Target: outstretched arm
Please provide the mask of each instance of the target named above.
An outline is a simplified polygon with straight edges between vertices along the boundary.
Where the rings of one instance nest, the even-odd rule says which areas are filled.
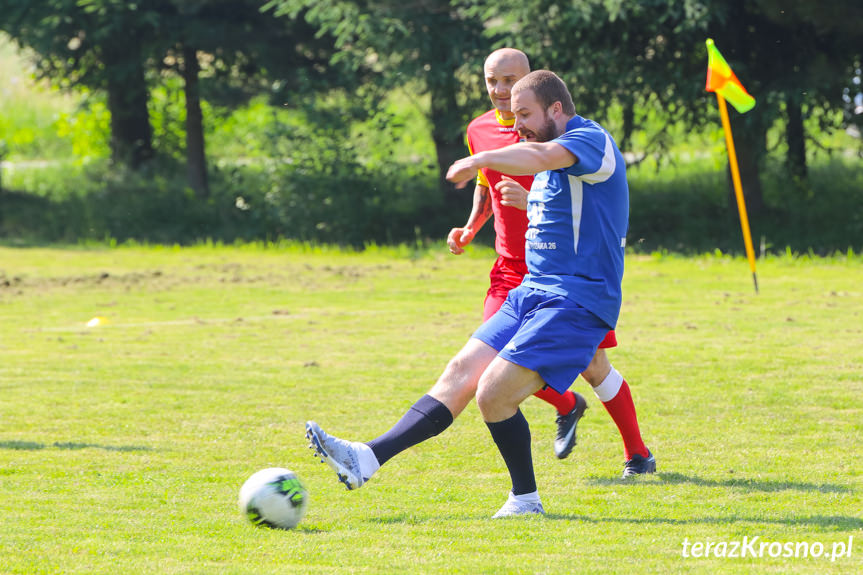
[[[526,143],[518,143],[496,150],[481,152],[465,158],[458,160],[451,165],[447,173],[447,180],[456,183],[464,182],[472,178],[480,168],[488,168],[502,173],[514,175],[531,175],[547,170],[554,170],[568,167],[579,161],[575,155],[560,144],[552,142],[530,142]]]

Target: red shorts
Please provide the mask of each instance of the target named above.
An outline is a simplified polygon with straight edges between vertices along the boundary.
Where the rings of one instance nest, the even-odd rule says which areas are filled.
[[[488,320],[501,306],[505,300],[510,290],[520,285],[524,277],[528,272],[526,264],[523,260],[512,259],[499,256],[494,265],[489,275],[490,279],[490,286],[487,293],[484,304],[483,321]],[[601,350],[618,346],[614,330],[610,330],[599,346]]]

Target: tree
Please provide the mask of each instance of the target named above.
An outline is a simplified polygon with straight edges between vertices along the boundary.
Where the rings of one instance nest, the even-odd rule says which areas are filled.
[[[122,0],[48,0],[44,2],[20,2],[0,0],[0,29],[7,31],[18,43],[34,49],[38,74],[67,90],[82,86],[105,92],[111,119],[111,149],[113,162],[137,168],[154,155],[152,130],[148,111],[149,83],[161,81],[160,73],[172,72],[183,78],[186,109],[185,126],[188,182],[200,198],[209,196],[201,98],[234,104],[262,92],[269,92],[277,99],[274,79],[292,79],[278,84],[302,89],[310,84],[308,77],[331,82],[331,73],[309,73],[309,68],[320,68],[331,57],[332,41],[326,37],[316,38],[315,30],[303,20],[278,18],[260,11],[260,0],[143,0],[133,3]],[[199,55],[205,56],[206,64],[202,66]]]
[[[316,38],[314,29],[301,18],[281,19],[262,11],[259,0],[173,0],[163,6],[162,23],[156,53],[169,56],[160,58],[161,70],[175,73],[183,79],[186,117],[185,124],[187,176],[189,184],[200,199],[209,196],[201,99],[205,98],[216,104],[238,105],[257,93],[269,93],[280,106],[284,90],[273,90],[272,86],[291,87],[297,78],[312,67],[319,67],[331,57],[332,41],[328,38]],[[301,90],[310,83],[301,81],[294,89]],[[322,78],[332,79],[327,73]]]
[[[799,0],[759,0],[758,4],[766,20],[776,27],[774,46],[778,48],[776,56],[783,62],[782,73],[771,79],[768,87],[776,92],[784,110],[787,147],[785,162],[787,172],[798,186],[807,187],[806,133],[804,127],[804,114],[819,111],[822,118],[827,116],[827,112],[844,108],[843,93],[857,73],[863,52],[863,4],[846,0],[834,0],[816,3]]]
[[[445,182],[446,169],[452,162],[465,154],[464,130],[481,97],[478,81],[480,66],[491,45],[490,40],[482,35],[482,22],[473,17],[471,12],[457,6],[448,0],[426,0],[422,2],[405,2],[398,0],[273,0],[265,6],[283,16],[296,16],[304,11],[306,20],[318,28],[320,34],[331,35],[335,40],[335,52],[330,63],[343,65],[364,76],[366,90],[374,84],[373,93],[380,98],[389,90],[399,87],[430,96],[429,118],[433,125],[432,136],[436,150],[440,185],[449,200],[460,201],[464,197]]]
[[[181,48],[183,57],[182,72],[186,111],[186,135],[187,173],[189,184],[200,198],[205,198],[209,196],[209,190],[205,149],[203,121],[200,99],[199,78],[200,66],[195,48],[185,43]]]
[[[476,9],[482,11],[486,30],[500,38],[499,42],[520,47],[528,53],[534,66],[552,69],[568,82],[579,112],[607,119],[614,104],[622,108],[622,130],[619,143],[622,150],[628,150],[632,134],[641,125],[649,109],[658,110],[670,123],[681,119],[696,123],[699,117],[693,105],[681,105],[688,100],[697,101],[700,94],[696,74],[703,76],[704,63],[693,58],[692,41],[703,34],[705,8],[701,0],[648,0],[624,3],[616,0],[588,0],[564,6],[557,0],[492,0],[478,3]],[[664,130],[654,134],[653,145],[660,151],[666,144]]]
[[[738,75],[744,75],[747,88],[759,100],[756,108],[743,116],[733,117],[742,178],[745,183],[747,202],[756,213],[762,204],[759,174],[766,152],[766,136],[768,128],[780,119],[784,121],[787,150],[784,161],[785,172],[797,192],[808,196],[805,114],[818,114],[823,118],[829,117],[829,111],[843,108],[842,91],[854,75],[855,62],[859,62],[862,45],[860,31],[863,27],[863,10],[858,3],[841,0],[820,3],[768,0],[753,2],[734,0],[729,2],[712,2],[710,33],[718,42],[721,37]],[[824,124],[824,128],[839,128]]]
[[[32,48],[36,54],[36,65],[39,76],[50,79],[55,84],[68,89],[81,85],[106,92],[108,108],[111,114],[111,143],[112,158],[115,162],[137,168],[153,155],[152,134],[147,108],[148,92],[145,76],[145,48],[158,24],[158,12],[152,8],[153,2],[138,5],[116,0],[47,0],[43,2],[18,2],[11,0],[0,0],[0,28],[10,34],[18,44]]]
[[[670,121],[683,121],[693,129],[716,117],[705,113],[708,96],[703,90],[706,65],[704,39],[713,37],[748,90],[759,100],[755,109],[744,115],[731,115],[748,206],[757,213],[763,205],[760,175],[766,152],[766,130],[784,116],[788,145],[785,170],[798,182],[806,180],[804,114],[842,108],[842,87],[848,85],[861,59],[862,5],[848,0],[814,3],[803,0],[653,0],[625,3],[615,0],[587,0],[562,7],[558,0],[463,0],[482,12],[489,33],[502,35],[509,44],[523,47],[534,61],[561,73],[573,90],[577,105],[601,116],[607,114],[609,105],[616,102],[623,106],[622,146],[625,150],[631,133],[646,116],[637,111],[654,108]],[[662,150],[664,134],[659,131],[651,142]]]

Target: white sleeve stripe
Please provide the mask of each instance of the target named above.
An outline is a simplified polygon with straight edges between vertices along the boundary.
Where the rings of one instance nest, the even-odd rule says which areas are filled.
[[[604,153],[601,165],[597,171],[591,174],[586,174],[579,177],[588,184],[594,184],[603,182],[609,179],[613,174],[616,168],[616,160],[612,144],[611,139],[607,133],[605,133],[605,144]]]
[[[579,178],[569,175],[571,208],[573,239],[573,248],[574,254],[578,255],[578,249],[580,237],[580,225],[583,209],[583,185]]]

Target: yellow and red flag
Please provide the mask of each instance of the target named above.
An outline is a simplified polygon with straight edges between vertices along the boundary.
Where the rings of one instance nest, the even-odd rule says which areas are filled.
[[[706,85],[706,91],[719,93],[726,100],[740,113],[744,113],[752,109],[755,105],[755,99],[747,92],[716,47],[712,39],[706,39],[708,54],[708,67]]]
[[[756,293],[758,293],[758,284],[756,272],[754,252],[737,161],[727,109],[726,100],[732,104],[741,114],[753,109],[755,100],[743,87],[714,44],[713,39],[706,39],[709,57],[706,90],[716,94],[729,157],[729,163],[735,195],[737,202],[747,256],[752,274]]]

